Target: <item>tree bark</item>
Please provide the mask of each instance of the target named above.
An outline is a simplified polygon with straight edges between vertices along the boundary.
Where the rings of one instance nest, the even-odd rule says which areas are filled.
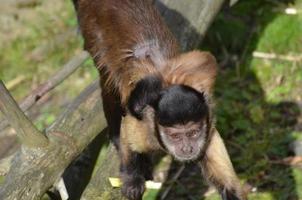
[[[47,146],[48,142],[47,138],[41,133],[40,133],[32,123],[26,116],[22,111],[9,93],[1,80],[0,83],[0,109],[4,116],[5,115],[9,122],[12,126],[18,133],[18,135],[22,143],[27,147],[37,148]]]
[[[111,177],[118,177],[119,175],[119,159],[116,150],[112,144],[110,144],[106,156],[100,163],[94,177],[92,179],[83,194],[81,198],[81,200],[127,200],[121,196],[120,188],[114,188],[111,186],[108,178]]]
[[[5,182],[0,189],[0,199],[7,200],[16,200],[14,199],[31,200],[40,199],[45,192],[58,180],[67,167],[83,150],[96,136],[106,125],[105,119],[103,114],[102,103],[100,100],[100,93],[98,80],[84,91],[81,94],[51,126],[46,130],[46,134],[49,140],[49,144],[43,148],[29,148],[25,146],[22,146],[15,156],[10,170],[8,174],[5,178]]]
[[[176,37],[181,45],[182,50],[186,51],[198,48],[202,41],[205,35],[207,30],[211,24],[217,14],[225,1],[223,0],[185,0],[187,1],[179,0],[155,0],[155,4],[159,10],[168,26],[172,32]]]

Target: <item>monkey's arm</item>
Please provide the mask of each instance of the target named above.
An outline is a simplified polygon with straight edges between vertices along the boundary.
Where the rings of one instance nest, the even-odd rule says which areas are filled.
[[[132,115],[128,114],[122,118],[121,126],[120,145],[121,169],[121,178],[124,183],[122,187],[122,193],[130,199],[141,199],[145,188],[145,180],[152,180],[152,170],[153,166],[148,154],[159,147],[156,139],[153,133],[155,129],[154,124],[154,113],[153,109],[148,105],[143,112],[143,120],[139,120]]]
[[[138,119],[142,120],[143,118],[143,112],[144,108],[148,105],[153,107],[159,97],[162,86],[161,80],[159,77],[155,76],[148,76],[138,81],[133,91],[131,92],[128,103],[128,108],[131,114],[137,118]]]
[[[226,148],[220,135],[216,129],[214,129],[209,145],[205,153],[205,156],[201,162],[200,162],[203,175],[208,181],[215,185],[221,195],[223,200],[246,200],[247,198],[245,193],[235,172],[226,149]]]

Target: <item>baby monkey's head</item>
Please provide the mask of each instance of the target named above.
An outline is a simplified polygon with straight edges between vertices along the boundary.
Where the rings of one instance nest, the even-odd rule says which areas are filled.
[[[182,85],[174,85],[162,91],[155,107],[155,120],[158,130],[161,142],[169,153],[175,157],[178,161],[190,161],[198,158],[204,148],[210,127],[209,120],[209,106],[203,94],[190,87]]]

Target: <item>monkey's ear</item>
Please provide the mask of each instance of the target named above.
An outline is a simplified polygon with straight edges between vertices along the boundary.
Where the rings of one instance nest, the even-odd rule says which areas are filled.
[[[159,77],[155,76],[148,76],[142,79],[143,80],[138,81],[135,87],[132,91],[129,98],[128,103],[128,108],[131,114],[140,120],[143,118],[143,109],[148,105],[152,106],[153,107],[155,106],[160,96],[160,93],[162,89],[162,81]]]
[[[209,94],[213,87],[215,80],[217,72],[217,64],[216,60],[214,56],[208,52],[196,51],[190,51],[192,52],[185,53],[171,60],[168,64],[164,73],[166,78],[167,83],[172,84],[183,84],[191,87],[202,93]]]

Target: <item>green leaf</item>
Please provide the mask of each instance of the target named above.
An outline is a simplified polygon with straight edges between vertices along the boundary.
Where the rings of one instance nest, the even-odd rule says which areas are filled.
[[[250,114],[250,116],[253,122],[257,123],[261,123],[263,121],[264,117],[264,112],[261,106],[259,105],[254,105],[250,108],[249,112]]]
[[[238,119],[231,123],[234,128],[244,130],[248,128],[249,126],[250,128],[250,122],[248,120],[244,119]]]

